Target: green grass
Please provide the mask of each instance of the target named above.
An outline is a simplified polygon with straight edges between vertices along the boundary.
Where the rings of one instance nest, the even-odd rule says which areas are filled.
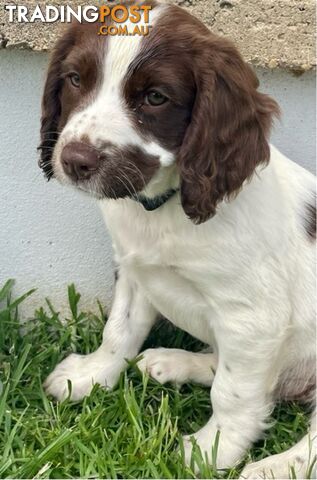
[[[100,314],[96,316],[79,310],[79,295],[71,285],[68,290],[72,317],[65,322],[47,299],[43,307],[35,312],[33,320],[21,328],[19,323],[18,306],[31,292],[18,299],[11,299],[12,282],[8,281],[0,291],[0,478],[71,478],[75,477],[128,478],[195,478],[194,470],[185,466],[182,457],[181,434],[194,432],[206,422],[211,413],[209,390],[200,386],[186,385],[179,392],[171,385],[162,386],[146,378],[142,378],[132,362],[127,373],[122,375],[118,386],[112,391],[106,391],[96,385],[90,397],[79,403],[65,402],[57,403],[46,397],[42,387],[43,380],[58,362],[72,351],[87,353],[93,351],[100,343],[105,316],[99,304]],[[247,456],[246,461],[260,459],[270,454],[281,452],[296,442],[305,433],[307,426],[307,416],[304,410],[294,403],[281,404],[274,410],[273,425],[268,431],[264,440],[260,441]],[[199,350],[199,342],[182,332],[168,327],[163,329],[155,328],[144,346],[171,346]],[[204,463],[199,451],[195,451],[197,463],[201,464],[201,478],[222,478],[212,468]],[[242,465],[225,473],[223,478],[237,478]]]

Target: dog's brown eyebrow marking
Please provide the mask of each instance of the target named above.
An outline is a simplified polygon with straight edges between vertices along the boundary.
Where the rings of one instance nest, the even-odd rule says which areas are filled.
[[[309,238],[312,242],[316,240],[316,194],[314,194],[312,203],[306,203],[305,208],[305,214],[304,221],[305,229],[307,233]]]

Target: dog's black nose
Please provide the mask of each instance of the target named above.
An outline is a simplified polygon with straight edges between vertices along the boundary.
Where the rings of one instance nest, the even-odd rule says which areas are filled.
[[[64,147],[61,154],[61,163],[66,174],[74,180],[85,180],[90,178],[97,170],[99,165],[99,155],[97,150],[92,146],[79,142],[71,142]]]

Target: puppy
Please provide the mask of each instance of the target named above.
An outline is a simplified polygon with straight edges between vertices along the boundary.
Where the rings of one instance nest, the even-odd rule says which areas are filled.
[[[108,229],[111,234],[118,269],[112,310],[104,329],[102,346],[90,355],[71,355],[59,364],[46,380],[46,391],[60,400],[68,396],[67,380],[72,382],[71,399],[78,400],[89,394],[94,383],[112,388],[128,360],[136,356],[155,321],[161,315],[213,348],[213,353],[194,353],[172,349],[145,350],[139,367],[161,382],[197,382],[210,386],[213,415],[204,427],[193,435],[197,443],[211,461],[212,446],[219,431],[217,468],[230,467],[241,460],[250,446],[261,436],[274,402],[279,398],[298,398],[306,400],[313,396],[315,381],[315,265],[316,214],[314,177],[269,145],[268,139],[273,117],[278,115],[278,106],[272,98],[259,92],[257,77],[229,41],[213,34],[195,18],[178,7],[151,3],[149,36],[97,36],[98,24],[72,24],[58,42],[53,52],[44,91],[41,130],[41,166],[47,176],[77,188],[99,199]],[[314,455],[315,431],[313,426],[309,434],[290,450],[247,466],[242,475],[251,478],[274,474],[276,478],[288,478],[291,465],[299,478],[303,477]],[[184,439],[186,460],[190,461],[192,444],[188,437]],[[135,25],[128,20],[126,24],[130,32]]]

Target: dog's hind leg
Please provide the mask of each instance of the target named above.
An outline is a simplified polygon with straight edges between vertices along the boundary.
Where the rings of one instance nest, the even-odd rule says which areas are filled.
[[[156,348],[154,349],[148,349],[141,353],[142,357],[138,364],[139,369],[143,372],[147,372],[150,376],[162,384],[170,382],[180,385],[191,382],[207,386],[211,386],[214,378],[214,374],[217,366],[217,356],[213,353],[196,353],[179,349],[167,348]]]
[[[316,421],[316,411],[314,411],[312,418],[310,431],[294,446],[282,453],[267,457],[262,460],[247,465],[242,472],[240,479],[280,479],[297,478],[299,479],[316,478],[316,456],[317,444]]]

